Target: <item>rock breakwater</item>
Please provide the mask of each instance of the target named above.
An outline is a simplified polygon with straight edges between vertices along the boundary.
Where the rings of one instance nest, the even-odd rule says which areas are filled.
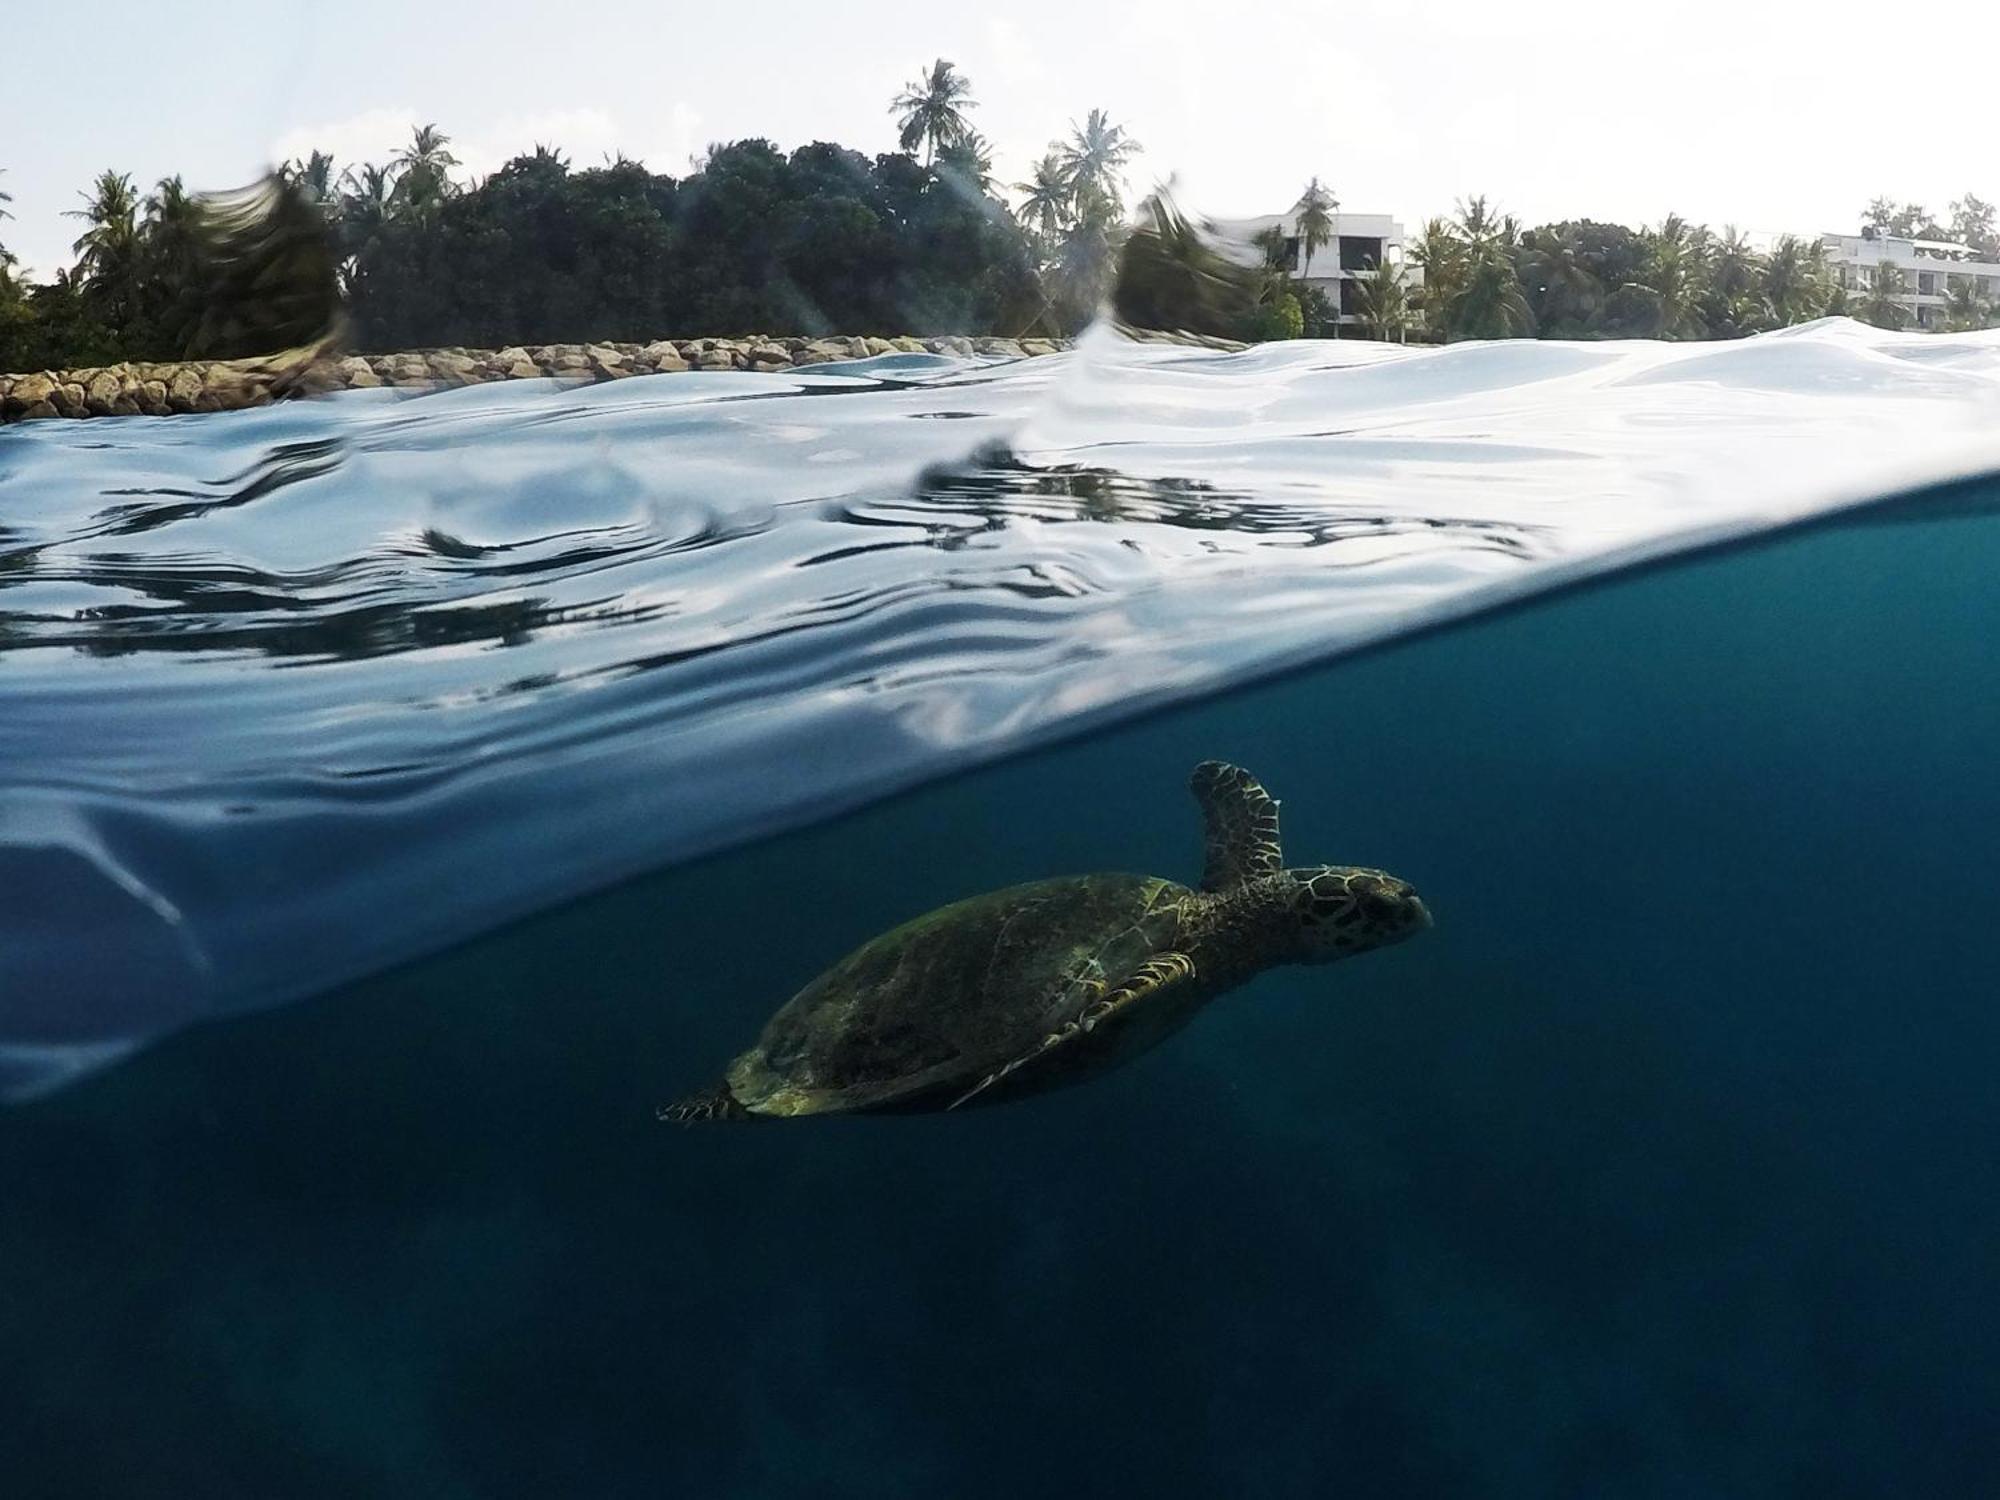
[[[1024,358],[1056,353],[1067,340],[946,337],[754,337],[512,346],[496,350],[449,348],[385,354],[338,354],[318,346],[250,360],[122,363],[96,368],[0,376],[0,421],[223,411],[265,405],[276,400],[340,390],[381,388],[438,389],[512,379],[550,377],[581,382],[690,371],[777,371],[896,353],[932,353],[962,357]]]

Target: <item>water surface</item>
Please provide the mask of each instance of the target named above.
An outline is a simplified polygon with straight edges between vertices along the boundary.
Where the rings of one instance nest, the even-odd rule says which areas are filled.
[[[0,888],[0,1093],[26,1097],[191,1021],[301,998],[646,870],[825,817],[888,792],[1568,582],[2000,464],[2000,341],[1891,335],[1835,321],[1727,346],[1512,343],[1415,350],[1352,342],[1265,346],[1237,356],[1124,343],[1102,330],[1074,355],[1008,364],[903,356],[794,374],[655,377],[569,391],[533,381],[407,399],[385,391],[204,419],[25,424],[0,433]]]

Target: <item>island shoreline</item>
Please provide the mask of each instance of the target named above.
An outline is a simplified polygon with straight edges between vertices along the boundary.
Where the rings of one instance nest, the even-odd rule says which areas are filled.
[[[641,375],[709,371],[744,371],[770,373],[895,354],[931,354],[959,358],[1032,359],[1071,347],[1067,339],[945,336],[932,338],[861,336],[789,337],[759,335],[750,337],[508,346],[500,349],[440,348],[381,354],[343,353],[325,344],[250,359],[120,363],[98,368],[0,375],[0,422],[107,416],[159,416],[246,409],[297,397],[363,389],[433,390],[517,379],[549,378],[587,384]]]

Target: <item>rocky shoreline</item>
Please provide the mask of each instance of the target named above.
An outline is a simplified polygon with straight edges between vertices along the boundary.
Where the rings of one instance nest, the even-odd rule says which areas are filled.
[[[497,350],[451,348],[378,355],[341,355],[322,345],[254,359],[168,363],[134,362],[87,369],[0,376],[0,421],[225,411],[265,405],[277,400],[341,390],[381,388],[439,389],[511,379],[552,377],[582,383],[649,374],[727,370],[771,372],[894,353],[1021,358],[1052,354],[1068,346],[1068,340],[983,338],[759,337],[515,346]]]

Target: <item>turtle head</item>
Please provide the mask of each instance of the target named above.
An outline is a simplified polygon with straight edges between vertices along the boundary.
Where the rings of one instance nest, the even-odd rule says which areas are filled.
[[[1323,963],[1401,941],[1432,925],[1431,915],[1410,884],[1384,872],[1365,868],[1321,866],[1285,870],[1279,878],[1290,927],[1297,935],[1294,962]]]

